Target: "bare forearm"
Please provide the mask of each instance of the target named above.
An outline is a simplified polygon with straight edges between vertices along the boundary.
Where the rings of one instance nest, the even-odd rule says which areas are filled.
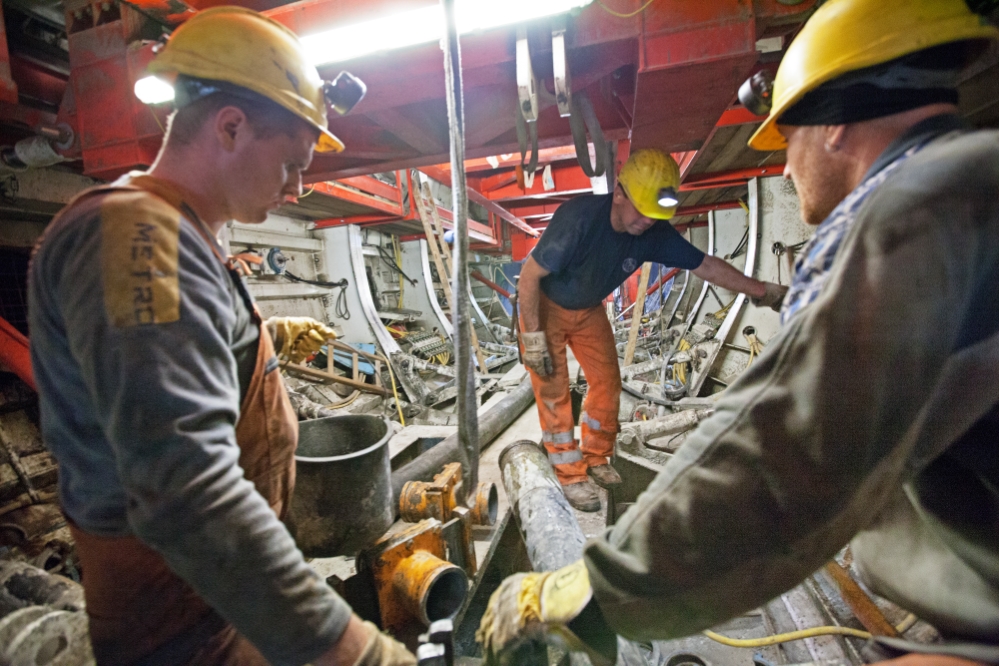
[[[540,280],[548,273],[536,263],[533,259],[529,258],[526,262],[520,276],[517,289],[519,310],[522,319],[523,331],[528,332],[536,332],[540,330],[540,319],[539,315],[540,299]]]
[[[701,265],[692,272],[698,277],[716,286],[738,293],[743,293],[755,298],[763,297],[765,290],[764,283],[744,275],[737,269],[717,257],[705,256]]]

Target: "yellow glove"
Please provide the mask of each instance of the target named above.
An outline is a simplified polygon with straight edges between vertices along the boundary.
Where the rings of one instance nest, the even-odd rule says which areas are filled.
[[[318,321],[308,317],[272,317],[266,322],[273,339],[277,354],[293,363],[299,363],[318,350],[329,340],[336,339],[337,335],[333,329]]]
[[[584,562],[580,560],[554,572],[518,574],[508,577],[492,595],[475,637],[483,646],[486,664],[516,664],[523,649],[531,649],[536,643],[553,643],[571,651],[586,651],[595,666],[608,665],[614,663],[607,655],[597,652],[586,645],[567,625],[579,616],[592,598],[592,590]]]
[[[371,637],[358,660],[353,666],[416,666],[417,662],[416,657],[406,649],[404,645],[378,630],[378,628],[370,622],[363,622],[364,626],[371,631]]]

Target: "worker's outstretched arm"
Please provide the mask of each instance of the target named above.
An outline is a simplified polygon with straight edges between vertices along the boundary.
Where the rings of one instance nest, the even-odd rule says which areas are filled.
[[[754,298],[760,298],[764,296],[765,290],[765,283],[747,276],[731,265],[719,258],[706,255],[700,266],[692,271],[694,275],[716,286],[738,293],[743,293]]]
[[[518,284],[518,307],[522,318],[521,339],[523,363],[540,376],[547,376],[553,372],[552,360],[547,345],[546,333],[541,329],[539,312],[541,291],[540,280],[550,272],[539,265],[530,255],[522,268]]]
[[[605,617],[617,632],[631,639],[662,639],[694,633],[750,610],[796,585],[830,558],[873,519],[902,486],[954,440],[945,434],[963,432],[992,408],[995,393],[966,390],[966,373],[982,370],[972,355],[961,370],[962,349],[999,346],[996,330],[983,327],[981,313],[995,306],[994,284],[999,264],[999,207],[992,200],[964,198],[960,181],[916,197],[912,187],[894,194],[878,191],[845,240],[819,299],[793,317],[752,366],[725,393],[713,417],[703,422],[638,500],[603,537],[589,543],[584,555],[595,596]],[[968,164],[960,177],[973,180],[973,171],[994,172],[994,164]],[[876,207],[874,197],[890,197],[893,205]]]

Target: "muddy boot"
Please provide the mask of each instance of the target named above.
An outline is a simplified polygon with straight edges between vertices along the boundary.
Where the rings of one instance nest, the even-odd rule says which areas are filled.
[[[579,511],[588,512],[596,512],[600,510],[601,506],[601,502],[595,485],[589,481],[585,481],[563,486],[564,494],[570,505]]]
[[[606,489],[618,485],[622,484],[622,478],[611,464],[607,463],[605,464],[588,468],[587,473],[596,484]]]

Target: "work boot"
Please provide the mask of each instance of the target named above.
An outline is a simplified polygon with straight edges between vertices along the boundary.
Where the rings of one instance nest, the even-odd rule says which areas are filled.
[[[589,467],[587,471],[588,475],[593,479],[596,484],[606,489],[622,484],[622,480],[621,476],[611,464],[607,463],[597,466]]]
[[[571,506],[580,511],[587,512],[596,512],[600,510],[601,506],[601,502],[595,485],[588,480],[568,485],[564,485],[562,489],[566,498]]]

